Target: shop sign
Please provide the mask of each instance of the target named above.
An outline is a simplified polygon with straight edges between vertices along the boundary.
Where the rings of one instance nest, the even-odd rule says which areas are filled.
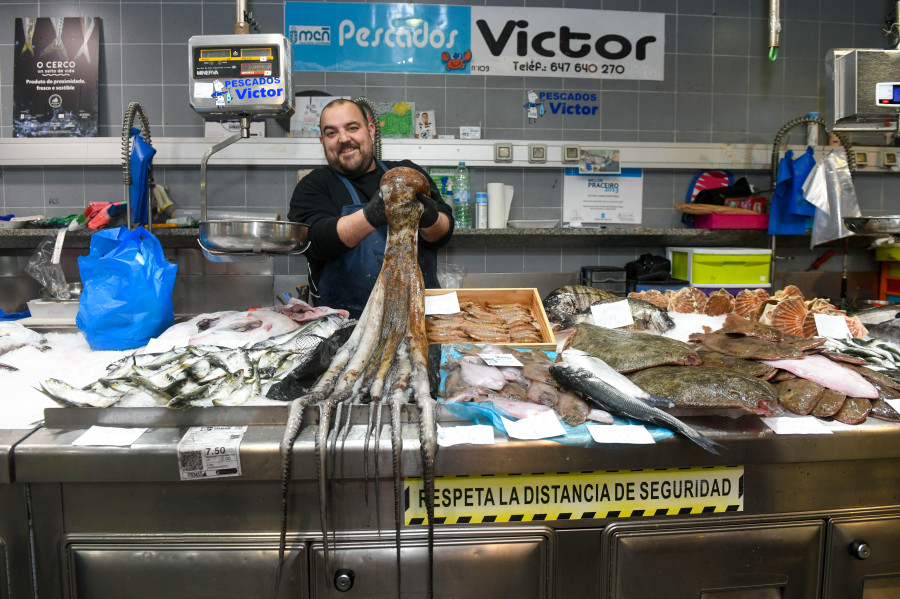
[[[436,477],[435,482],[435,524],[545,521],[721,513],[743,511],[743,466],[711,467],[552,473]],[[406,478],[405,483],[405,521],[407,525],[419,525],[427,523],[424,486],[421,478]]]
[[[336,71],[453,74],[655,80],[664,79],[664,13],[517,7],[514,17],[506,7],[423,5],[416,4],[285,2],[285,33],[293,47],[294,69],[298,71]]]

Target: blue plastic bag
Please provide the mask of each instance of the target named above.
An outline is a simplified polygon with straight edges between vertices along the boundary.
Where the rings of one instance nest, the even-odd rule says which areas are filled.
[[[803,192],[803,186],[816,164],[813,148],[808,146],[803,155],[794,160],[792,166],[792,176],[791,202],[789,210],[792,214],[810,217],[815,215],[815,206],[808,201]]]
[[[157,151],[140,136],[140,130],[132,126],[131,134],[134,138],[130,160],[132,180],[129,190],[132,222],[142,224],[147,224],[148,215],[150,171],[152,164],[152,159]]]
[[[77,258],[83,285],[76,321],[78,328],[83,331],[91,348],[95,350],[125,350],[140,347],[172,325],[174,321],[172,293],[178,265],[167,262],[157,238],[140,226],[132,232],[124,227],[98,231],[91,237],[90,254]]]
[[[776,179],[776,187],[770,204],[768,233],[772,235],[799,234],[806,234],[807,217],[792,212],[794,181],[794,163],[792,150],[788,150],[779,163]]]

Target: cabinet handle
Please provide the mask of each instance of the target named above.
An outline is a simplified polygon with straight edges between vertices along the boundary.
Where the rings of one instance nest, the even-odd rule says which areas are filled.
[[[859,540],[855,540],[848,546],[848,550],[851,555],[856,558],[862,560],[868,559],[871,554],[871,548],[865,541]]]
[[[334,585],[337,590],[343,592],[349,591],[353,586],[355,575],[353,571],[348,569],[342,569],[335,572]]]

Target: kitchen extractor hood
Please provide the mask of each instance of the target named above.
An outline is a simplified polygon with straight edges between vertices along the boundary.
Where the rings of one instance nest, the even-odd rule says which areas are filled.
[[[831,49],[826,55],[826,126],[829,130],[848,131],[898,131],[898,117],[900,113],[900,49]]]

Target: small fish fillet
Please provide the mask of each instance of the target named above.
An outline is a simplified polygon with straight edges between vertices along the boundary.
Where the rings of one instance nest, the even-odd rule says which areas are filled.
[[[827,388],[843,393],[849,397],[855,397],[873,399],[878,398],[878,390],[858,373],[822,356],[816,355],[808,355],[800,359],[765,360],[761,361],[768,365],[786,370],[798,376],[817,383]]]

